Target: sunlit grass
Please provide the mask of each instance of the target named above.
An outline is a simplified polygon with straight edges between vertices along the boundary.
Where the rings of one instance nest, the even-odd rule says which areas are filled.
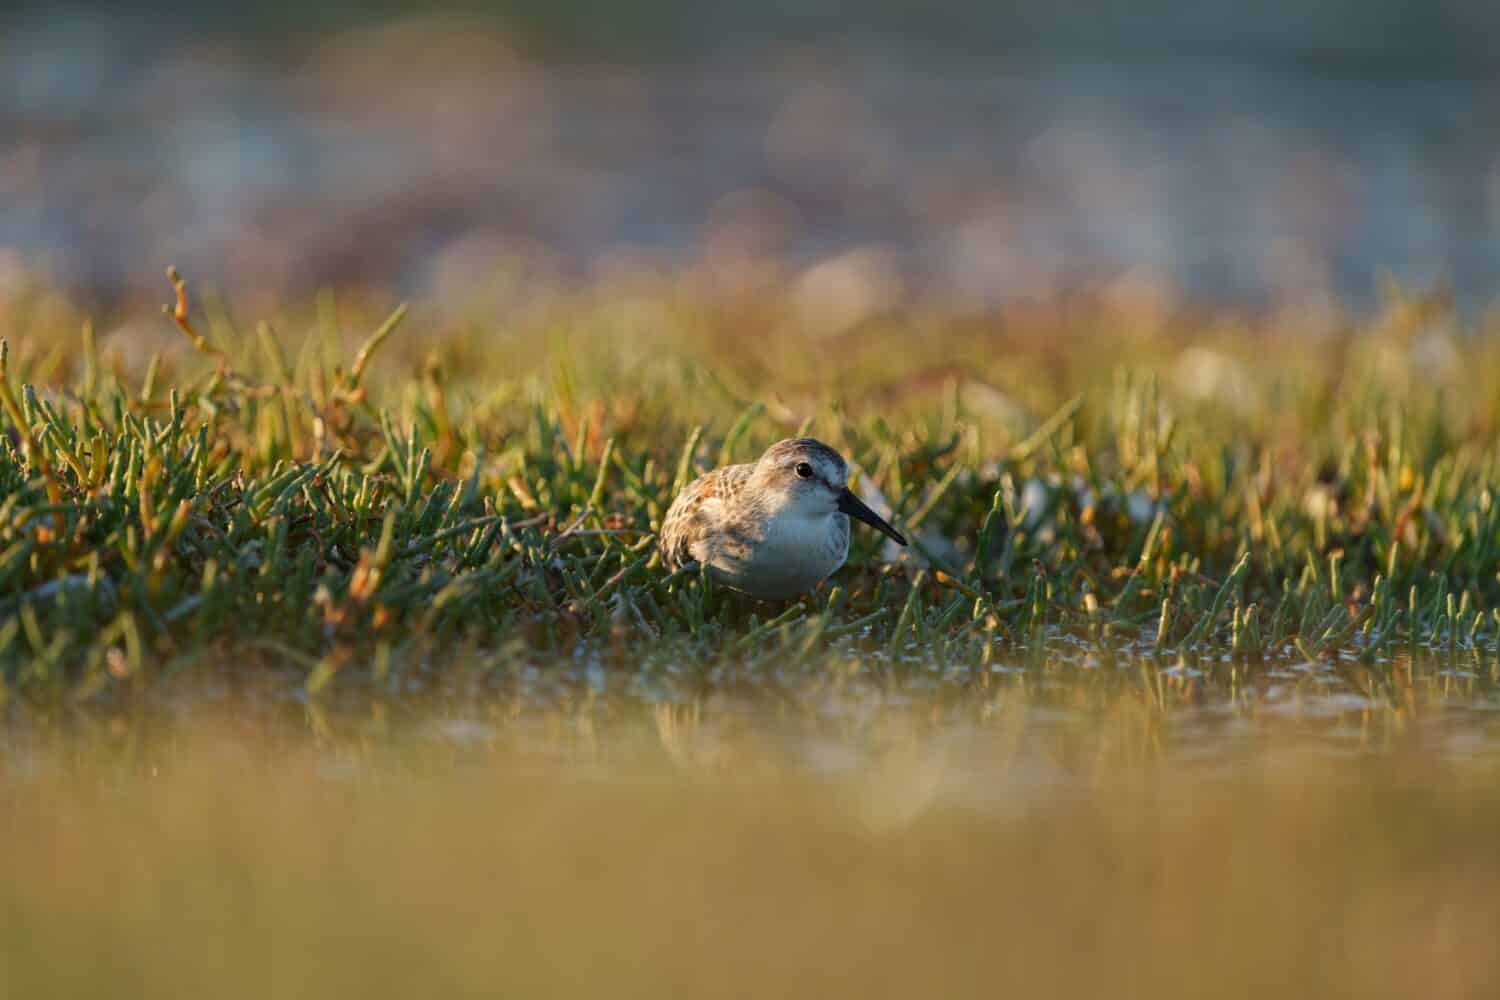
[[[1357,664],[1366,693],[1400,700],[1400,664],[1438,654],[1465,677],[1493,682],[1500,639],[1500,518],[1495,501],[1500,354],[1493,333],[1467,327],[1440,300],[1393,297],[1382,318],[1323,338],[1257,322],[1082,304],[985,320],[914,311],[831,336],[798,331],[793,308],[773,296],[718,302],[668,286],[580,292],[496,325],[439,303],[369,317],[360,298],[243,324],[217,299],[199,309],[183,290],[167,316],[108,335],[27,325],[24,304],[12,305],[3,397],[10,431],[0,451],[0,662],[5,690],[35,705],[107,699],[162,679],[277,669],[310,693],[341,685],[390,692],[442,682],[451,664],[491,680],[557,664],[635,678],[643,691],[675,697],[715,687],[715,676],[820,675],[833,662],[871,678],[940,675],[966,684],[997,666],[1052,662],[1060,650],[1131,670],[1138,657],[1234,685],[1276,663]],[[755,456],[768,441],[803,430],[825,438],[852,458],[862,490],[918,543],[902,562],[871,533],[857,533],[849,567],[803,604],[755,607],[661,571],[652,534],[677,488],[698,469]]]

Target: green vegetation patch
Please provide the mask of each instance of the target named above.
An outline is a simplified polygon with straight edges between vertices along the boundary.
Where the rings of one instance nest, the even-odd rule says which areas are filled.
[[[1101,667],[1166,656],[1242,678],[1279,661],[1363,665],[1372,685],[1388,684],[1414,653],[1455,658],[1469,675],[1492,680],[1500,657],[1500,520],[1495,497],[1500,442],[1500,342],[1484,324],[1463,324],[1441,301],[1393,296],[1378,320],[1319,337],[1268,321],[1088,305],[977,318],[916,311],[833,332],[804,329],[790,295],[727,302],[666,287],[603,289],[525,309],[501,323],[438,303],[378,315],[364,298],[332,299],[245,328],[216,300],[195,308],[176,275],[178,299],[166,318],[98,336],[45,322],[22,300],[0,310],[11,343],[0,383],[7,430],[0,444],[0,676],[6,696],[34,703],[110,697],[168,679],[272,672],[314,694],[349,684],[393,691],[437,683],[458,667],[482,678],[522,669],[624,672],[654,691],[794,670],[943,678],[957,684],[1067,656]],[[856,531],[848,564],[819,592],[787,605],[759,605],[661,567],[653,536],[677,489],[699,470],[755,457],[770,441],[811,432],[848,456],[863,494],[915,542],[903,558],[872,532]]]

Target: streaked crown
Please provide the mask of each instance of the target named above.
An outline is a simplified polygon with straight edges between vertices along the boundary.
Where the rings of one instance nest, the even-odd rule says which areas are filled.
[[[779,484],[812,487],[820,485],[835,492],[841,491],[847,483],[849,472],[847,463],[837,451],[820,441],[806,437],[784,439],[770,446],[756,464],[755,477],[766,485]]]

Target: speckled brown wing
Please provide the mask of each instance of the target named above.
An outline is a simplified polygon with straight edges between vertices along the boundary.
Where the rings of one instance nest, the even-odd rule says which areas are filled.
[[[701,559],[711,538],[727,520],[730,510],[752,468],[749,464],[722,468],[703,475],[686,486],[674,501],[664,518],[658,542],[666,566],[674,571]]]

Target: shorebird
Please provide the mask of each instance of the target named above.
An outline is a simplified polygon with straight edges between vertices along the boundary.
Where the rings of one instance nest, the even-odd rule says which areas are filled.
[[[789,438],[773,444],[755,463],[730,465],[708,472],[685,487],[666,514],[658,541],[667,567],[673,570],[696,564],[704,564],[717,582],[761,600],[784,600],[810,590],[840,567],[847,557],[851,516],[869,524],[904,547],[908,541],[847,488],[848,464],[834,449],[812,438]]]

